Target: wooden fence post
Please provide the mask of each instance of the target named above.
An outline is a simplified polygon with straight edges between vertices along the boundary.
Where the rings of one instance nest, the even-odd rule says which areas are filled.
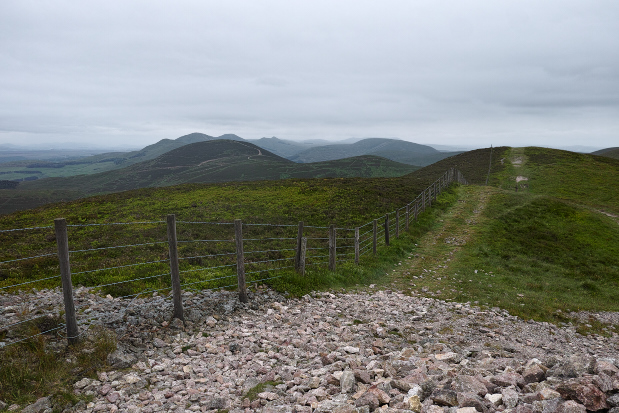
[[[329,228],[329,271],[336,271],[336,232],[335,225],[331,225]]]
[[[395,233],[395,237],[396,239],[399,238],[399,209],[396,209],[396,218]]]
[[[236,246],[237,268],[237,275],[239,295],[239,299],[242,303],[246,303],[249,301],[247,296],[245,275],[244,260],[243,242],[242,227],[242,220],[238,219],[235,219],[235,240]]]
[[[385,216],[385,221],[384,225],[385,231],[385,242],[386,246],[388,246],[390,245],[389,228],[389,216],[387,213]]]
[[[377,251],[377,219],[373,220],[373,254],[376,255]]]
[[[437,199],[437,182],[435,181],[434,185],[433,183],[433,187],[434,201],[438,200]]]
[[[177,244],[176,223],[175,215],[170,213],[167,217],[167,232],[169,247],[171,278],[171,283],[173,295],[173,303],[174,307],[173,312],[173,318],[177,318],[184,321],[181,290]]]
[[[426,199],[425,192],[426,194],[426,190],[425,188],[422,192],[422,212],[425,212],[426,206]]]
[[[58,258],[60,266],[65,313],[66,331],[69,345],[77,344],[78,340],[78,331],[73,295],[69,255],[68,237],[66,220],[62,217],[54,220],[57,245],[58,254]]]
[[[306,258],[307,242],[307,238],[304,236],[301,240],[300,256],[299,263],[299,273],[303,276],[305,276],[305,266]]]
[[[429,186],[428,189],[427,202],[428,200],[428,208],[431,208],[432,206],[432,186]]]
[[[359,227],[355,227],[355,238],[354,242],[355,256],[355,264],[359,266],[359,261],[360,249],[359,247],[360,231]]]
[[[406,207],[406,222],[405,229],[408,233],[409,229],[410,211],[410,204],[407,204]]]
[[[297,244],[295,255],[295,268],[298,272],[300,271],[301,253],[301,246],[303,235],[304,223],[303,221],[299,221],[298,225]]]

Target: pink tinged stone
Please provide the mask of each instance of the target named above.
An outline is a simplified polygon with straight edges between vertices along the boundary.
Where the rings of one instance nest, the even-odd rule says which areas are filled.
[[[526,383],[536,383],[544,380],[545,376],[545,372],[540,366],[536,364],[532,364],[524,370],[522,377]]]
[[[120,396],[118,392],[112,392],[107,395],[106,398],[110,403],[116,403],[119,399]]]
[[[586,409],[583,405],[576,402],[572,400],[568,400],[560,405],[557,411],[557,413],[586,413]]]
[[[517,386],[521,388],[524,387],[525,383],[523,378],[520,374],[513,372],[509,372],[507,373],[502,373],[493,377],[492,377],[490,381],[500,387]]]
[[[103,385],[99,390],[99,394],[103,396],[107,395],[111,390],[112,389],[110,385]]]
[[[599,360],[595,362],[594,371],[597,374],[605,374],[609,376],[612,376],[619,375],[619,369],[612,363],[607,361]]]
[[[476,378],[472,376],[463,375],[455,378],[452,383],[451,387],[453,391],[460,392],[473,392],[482,397],[483,397],[489,392],[486,386]]]
[[[583,404],[587,410],[595,411],[609,408],[606,402],[606,396],[603,392],[587,379],[576,379],[560,384],[556,389],[564,399],[577,401]]]
[[[380,403],[377,396],[373,393],[369,392],[366,392],[360,397],[355,401],[355,406],[360,407],[364,406],[368,406],[370,411],[374,411],[376,409],[380,406]]]
[[[378,399],[381,404],[387,404],[389,403],[391,399],[389,395],[387,393],[380,389],[375,385],[374,385],[367,389],[368,393],[373,393]]]

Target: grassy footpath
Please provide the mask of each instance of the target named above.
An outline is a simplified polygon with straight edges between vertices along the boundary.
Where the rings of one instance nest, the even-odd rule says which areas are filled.
[[[616,211],[619,179],[617,164],[594,157],[535,148],[516,148],[506,154],[504,170],[492,177],[500,188],[468,186],[459,188],[460,200],[444,217],[443,225],[422,238],[416,251],[392,272],[391,281],[403,288],[442,298],[474,302],[491,307],[501,307],[521,317],[547,321],[564,321],[566,313],[572,311],[619,311],[619,228],[616,219],[598,211]],[[515,176],[529,177],[526,185],[515,191]],[[598,332],[607,333],[610,327],[598,326]],[[587,181],[593,183],[591,190],[586,190]]]

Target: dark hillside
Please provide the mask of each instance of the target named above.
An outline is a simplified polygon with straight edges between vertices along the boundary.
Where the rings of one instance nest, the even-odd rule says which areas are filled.
[[[608,148],[596,151],[591,153],[592,155],[596,155],[608,157],[615,159],[619,159],[619,147],[611,147],[613,148]]]
[[[485,184],[490,164],[491,152],[491,148],[485,148],[466,152],[443,159],[410,174],[404,178],[431,181],[436,174],[453,167],[460,170],[471,184]],[[492,175],[498,172],[504,168],[504,162],[505,154],[509,149],[509,147],[492,148],[492,158],[491,179],[488,184],[493,185]]]
[[[341,144],[329,145],[308,149],[289,158],[296,162],[316,162],[330,160],[340,159],[348,157],[364,155],[372,155],[384,157],[398,162],[421,166],[426,166],[456,153],[450,153],[440,152],[430,146],[417,144],[411,142],[392,139],[372,138],[359,141],[352,144]]]
[[[215,140],[189,144],[165,153],[157,158],[121,169],[90,175],[84,175],[65,178],[51,178],[21,183],[16,191],[6,194],[12,201],[0,206],[0,212],[7,213],[22,209],[30,208],[55,201],[48,196],[36,196],[38,190],[47,194],[62,194],[60,200],[75,199],[98,194],[125,191],[140,188],[176,185],[186,183],[211,183],[231,181],[275,180],[293,178],[362,177],[397,177],[413,171],[417,168],[374,156],[367,156],[310,164],[297,164],[247,142],[224,140]]]

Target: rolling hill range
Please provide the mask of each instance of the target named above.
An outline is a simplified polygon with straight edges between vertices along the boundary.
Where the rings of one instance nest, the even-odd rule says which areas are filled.
[[[123,191],[141,188],[177,185],[184,183],[210,183],[230,181],[274,180],[292,178],[363,177],[389,177],[400,176],[418,169],[413,166],[402,164],[374,156],[363,156],[334,161],[306,164],[298,164],[276,155],[248,142],[228,140],[210,140],[185,145],[164,153],[156,158],[123,168],[90,175],[82,175],[63,178],[50,178],[20,183],[17,189],[4,191],[5,203],[0,206],[0,211],[6,213],[21,209],[25,206],[34,207],[50,202],[80,198],[91,195]]]
[[[309,163],[366,155],[373,155],[412,165],[424,166],[449,156],[454,153],[439,152],[430,147],[393,139],[351,139],[344,141],[339,145],[333,145],[326,141],[319,140],[299,142],[281,139],[275,137],[252,140],[246,140],[233,134],[227,134],[215,137],[200,133],[192,133],[173,140],[165,139],[139,150],[128,152],[108,152],[79,158],[73,157],[63,160],[59,159],[35,160],[31,159],[0,163],[0,180],[28,181],[52,177],[67,177],[88,174],[92,174],[121,169],[142,162],[152,160],[165,153],[188,144],[211,141],[221,139],[249,142],[276,155],[298,162]],[[296,159],[300,153],[306,153],[302,158]],[[337,156],[324,156],[328,154],[337,153]],[[72,151],[66,151],[67,156],[72,155]],[[326,150],[322,149],[326,144],[330,148]]]
[[[426,166],[445,158],[458,154],[459,152],[441,152],[429,146],[417,144],[410,142],[392,139],[372,138],[361,140],[351,144],[339,144],[322,146],[305,150],[289,158],[294,161],[304,163],[340,159],[353,156],[368,155],[372,155],[379,156],[399,162],[419,166]]]
[[[19,179],[33,176],[38,178],[55,177],[64,177],[87,174],[91,174],[120,169],[138,163],[154,159],[171,150],[193,143],[222,139],[242,141],[243,139],[235,135],[230,134],[214,137],[199,133],[192,133],[173,140],[169,139],[163,139],[156,143],[145,147],[141,150],[128,152],[108,152],[96,155],[64,161],[23,161],[0,164],[0,175],[4,179]]]
[[[611,147],[613,148],[608,148],[592,152],[593,155],[596,155],[609,157],[615,159],[619,159],[619,147]]]

